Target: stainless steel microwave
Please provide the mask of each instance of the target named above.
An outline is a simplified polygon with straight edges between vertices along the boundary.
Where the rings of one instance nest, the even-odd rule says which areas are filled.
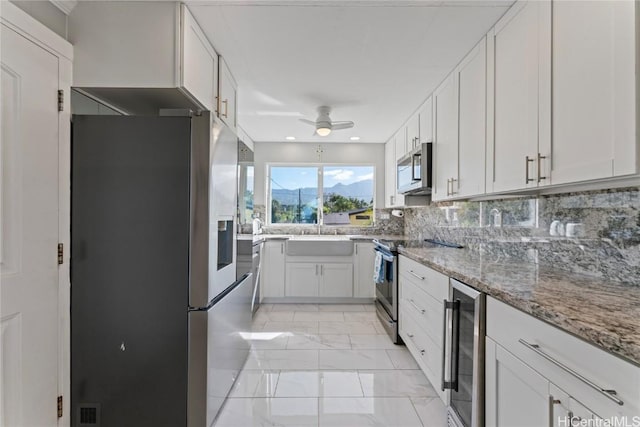
[[[431,194],[432,188],[433,163],[432,152],[433,142],[420,143],[422,144],[398,160],[397,165],[397,188],[398,192],[403,194],[418,195]]]

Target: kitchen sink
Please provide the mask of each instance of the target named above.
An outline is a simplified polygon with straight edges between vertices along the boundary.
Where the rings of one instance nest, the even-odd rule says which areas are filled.
[[[352,255],[353,251],[353,241],[349,240],[348,237],[340,236],[343,239],[338,239],[333,236],[305,236],[301,238],[297,237],[286,241],[286,254],[293,256],[339,256]]]

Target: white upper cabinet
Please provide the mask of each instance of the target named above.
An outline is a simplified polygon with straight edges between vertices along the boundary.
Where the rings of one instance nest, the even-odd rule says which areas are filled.
[[[463,60],[456,70],[456,75],[458,86],[458,164],[459,168],[458,173],[459,180],[455,183],[454,190],[457,197],[467,197],[485,194],[486,101],[486,39],[483,38],[476,46]]]
[[[433,142],[433,98],[430,96],[420,108],[419,113],[419,142],[422,143],[429,142]]]
[[[395,156],[396,160],[399,159],[409,152],[410,150],[407,139],[407,131],[406,127],[402,127],[394,136],[395,146]]]
[[[418,146],[420,141],[420,113],[416,112],[408,121],[406,127],[406,153],[412,150]]]
[[[172,91],[155,91],[152,95],[145,89],[176,89],[184,94],[194,105],[211,111],[215,111],[217,91],[218,55],[185,5],[168,2],[79,2],[68,17],[69,40],[74,44],[74,86],[85,88],[135,88],[138,92],[132,102],[138,103],[151,100],[164,95],[172,106],[183,106]]]
[[[219,96],[217,99],[217,115],[230,127],[235,129],[237,124],[236,122],[237,108],[237,84],[226,63],[222,57],[220,57],[219,90]]]
[[[403,195],[397,192],[397,158],[396,154],[397,144],[396,142],[398,138],[404,138],[404,128],[385,143],[385,200],[384,205],[386,208],[401,207],[404,205],[404,199]],[[403,147],[401,142],[400,144],[401,148]]]
[[[394,200],[393,207],[400,207],[404,206],[404,196],[398,192],[397,188],[397,159],[403,156],[407,153],[406,142],[406,128],[401,128],[395,135],[393,139],[395,142],[395,157],[396,161],[393,162],[392,169],[394,177]]]
[[[179,86],[186,90],[208,110],[212,110],[215,105],[214,101],[217,95],[218,56],[202,31],[195,19],[186,6],[181,5],[181,50],[180,61],[181,69]]]
[[[396,176],[395,178],[396,171],[395,148],[395,142],[394,138],[392,138],[385,143],[385,192],[384,207],[389,208],[394,207],[396,190]]]
[[[547,1],[519,1],[500,19],[488,36],[488,63],[493,65],[488,83],[490,100],[487,120],[495,125],[488,140],[487,161],[487,192],[502,192],[534,187],[549,184],[550,128],[550,68],[551,4]]]
[[[553,92],[552,96],[553,116],[552,183],[559,184],[638,173],[638,148],[636,140],[636,67],[637,49],[635,28],[637,3],[632,1],[578,1],[574,2],[556,1],[553,5]]]
[[[434,113],[435,133],[434,155],[435,161],[432,194],[432,200],[446,200],[456,195],[458,186],[458,94],[455,73],[452,72],[436,90],[433,95],[435,115]]]

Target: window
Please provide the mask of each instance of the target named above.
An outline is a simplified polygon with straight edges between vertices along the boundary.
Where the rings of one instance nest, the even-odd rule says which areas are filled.
[[[339,225],[347,226],[352,225],[364,226],[373,224],[374,195],[375,191],[373,166],[270,166],[270,190],[269,194],[270,214],[270,223],[310,224]],[[322,213],[319,218],[318,212]]]

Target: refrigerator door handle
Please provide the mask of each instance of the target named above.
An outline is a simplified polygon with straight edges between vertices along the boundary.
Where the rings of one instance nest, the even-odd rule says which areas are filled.
[[[195,312],[208,311],[217,303],[223,298],[244,282],[252,277],[253,273],[250,272],[245,274],[234,282],[218,295],[210,300],[206,306],[198,307],[188,306],[188,312]]]

